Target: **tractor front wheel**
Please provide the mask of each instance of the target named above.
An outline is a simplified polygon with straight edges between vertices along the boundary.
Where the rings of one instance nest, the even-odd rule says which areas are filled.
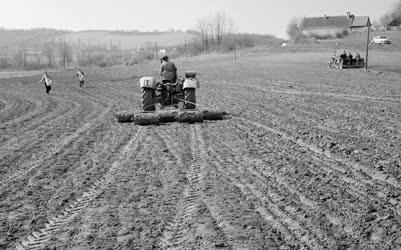
[[[185,101],[184,108],[187,109],[195,109],[196,107],[196,101],[195,88],[187,88],[184,90],[185,94]]]
[[[150,88],[142,88],[141,95],[143,111],[155,111],[154,98],[153,100],[154,94],[154,90]]]

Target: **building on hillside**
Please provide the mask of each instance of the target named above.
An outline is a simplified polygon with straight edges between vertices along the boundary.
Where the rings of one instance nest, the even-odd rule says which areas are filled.
[[[351,32],[363,32],[367,31],[369,26],[371,26],[370,18],[367,16],[355,16],[352,21],[352,22],[350,26]]]
[[[356,31],[362,31],[366,30],[369,25],[370,27],[370,20],[368,16],[357,16],[353,15],[348,12],[347,15],[341,16],[328,16],[326,15],[322,17],[307,17],[303,19],[302,25],[302,29],[303,33],[310,36],[321,37],[335,37],[342,36],[348,33]]]
[[[401,17],[397,17],[399,18],[395,18],[389,22],[386,28],[388,29],[386,30],[401,30]]]

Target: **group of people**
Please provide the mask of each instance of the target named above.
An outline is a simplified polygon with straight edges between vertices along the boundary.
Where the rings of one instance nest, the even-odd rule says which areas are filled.
[[[161,58],[161,60],[160,77],[162,82],[165,83],[172,83],[176,82],[177,78],[177,69],[174,63],[169,61],[168,55]],[[45,88],[46,94],[49,94],[51,90],[52,81],[47,71],[45,71],[40,81],[39,80],[39,84],[44,84]],[[79,86],[82,88],[85,83],[85,76],[84,72],[80,69],[79,68],[75,76],[78,76]]]
[[[349,51],[348,55],[344,49],[340,54],[341,55],[339,55],[342,60],[346,63],[351,63],[353,62],[353,58],[358,63],[360,62],[361,58],[360,54],[357,52],[355,56],[355,59],[353,56]]]
[[[52,82],[51,78],[48,73],[46,70],[42,76],[41,81],[40,79],[39,84],[44,84],[45,88],[46,94],[49,94],[51,90]],[[85,83],[85,76],[84,72],[80,69],[79,68],[75,76],[78,76],[79,86],[82,88]]]

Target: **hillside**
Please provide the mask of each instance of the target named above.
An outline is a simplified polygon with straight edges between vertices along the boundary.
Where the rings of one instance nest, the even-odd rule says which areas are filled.
[[[115,46],[120,46],[121,44],[121,49],[132,49],[149,45],[153,45],[156,41],[158,46],[173,46],[183,44],[185,40],[192,40],[195,35],[184,32],[128,32],[106,31],[83,31],[79,32],[73,32],[65,34],[57,37],[63,39],[69,42],[76,43],[74,44],[80,43],[86,45],[96,46],[97,45],[108,45],[111,43]]]
[[[22,45],[24,44],[29,45],[40,44],[48,40],[61,35],[68,33],[69,31],[50,29],[40,28],[41,29],[18,30],[0,29],[0,47],[12,47]]]
[[[98,30],[88,31],[78,31],[78,32],[48,29],[44,29],[16,30],[0,29],[0,47],[13,47],[23,45],[27,47],[34,47],[47,41],[56,40],[64,40],[67,42],[76,44],[96,46],[101,45],[101,46],[108,45],[121,46],[122,49],[131,49],[145,46],[147,44],[153,44],[157,42],[158,46],[173,46],[183,44],[185,40],[192,40],[195,35],[184,32],[143,32],[135,31],[131,32]]]
[[[297,51],[326,51],[330,53],[338,49],[344,49],[348,51],[350,50],[354,52],[360,51],[364,53],[366,49],[367,33],[352,33],[347,36],[343,38],[324,40],[317,40],[314,42],[306,44],[289,44],[285,47],[278,50],[281,52],[286,51],[296,52]],[[369,42],[373,39],[374,36],[386,36],[392,40],[392,45],[372,45],[369,43],[369,49],[372,51],[388,51],[386,52],[394,51],[399,52],[401,48],[401,31],[374,31],[370,33]]]

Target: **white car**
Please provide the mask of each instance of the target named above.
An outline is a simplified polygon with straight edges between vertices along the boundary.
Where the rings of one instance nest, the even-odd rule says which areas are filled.
[[[387,44],[391,44],[391,40],[387,38],[384,36],[375,36],[372,41],[371,40],[372,45],[377,44],[382,44],[380,45]]]

